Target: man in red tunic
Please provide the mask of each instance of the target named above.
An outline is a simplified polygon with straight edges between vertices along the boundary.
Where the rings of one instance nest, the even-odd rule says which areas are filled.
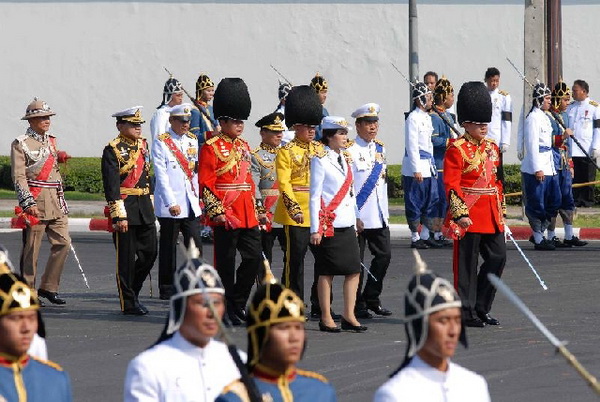
[[[467,326],[482,327],[486,324],[498,325],[499,321],[489,315],[495,294],[495,287],[487,280],[487,274],[492,273],[501,276],[506,260],[506,246],[504,236],[504,225],[505,205],[502,184],[496,175],[500,162],[498,146],[490,139],[486,138],[488,124],[491,120],[492,104],[484,84],[480,82],[468,82],[462,86],[458,96],[457,110],[459,124],[465,128],[464,136],[449,143],[444,162],[444,183],[449,203],[449,211],[446,223],[454,240],[454,283],[462,301],[463,317]],[[479,254],[483,259],[483,263],[477,271]]]
[[[206,214],[214,231],[214,258],[215,266],[223,282],[227,301],[227,316],[233,325],[240,325],[246,318],[245,306],[261,263],[261,244],[257,211],[264,212],[262,205],[256,201],[254,196],[255,188],[251,173],[251,151],[248,143],[240,137],[244,128],[244,122],[250,114],[251,103],[246,84],[239,78],[225,78],[219,84],[216,90],[214,100],[214,112],[221,127],[221,132],[206,142],[201,151],[199,175],[200,189],[205,206]],[[240,252],[242,260],[240,266],[235,270],[236,249]]]

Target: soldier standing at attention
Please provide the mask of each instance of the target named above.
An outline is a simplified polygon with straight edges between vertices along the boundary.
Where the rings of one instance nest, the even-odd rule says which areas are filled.
[[[119,135],[104,148],[102,159],[102,173],[105,196],[113,223],[113,237],[117,254],[117,266],[116,279],[122,313],[128,315],[144,315],[149,312],[138,300],[139,293],[156,259],[157,251],[157,241],[154,209],[152,205],[149,171],[150,167],[149,154],[147,143],[142,137],[141,125],[145,122],[141,114],[142,106],[136,106],[113,114]]]

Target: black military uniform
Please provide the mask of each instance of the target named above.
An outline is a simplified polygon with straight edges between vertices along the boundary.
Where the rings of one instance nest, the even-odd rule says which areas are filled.
[[[148,310],[138,302],[138,296],[143,284],[153,265],[157,255],[157,239],[154,210],[150,196],[151,192],[149,172],[149,154],[146,140],[141,138],[132,138],[125,133],[128,127],[139,125],[144,122],[141,113],[141,107],[135,107],[114,114],[121,134],[104,148],[102,159],[102,172],[105,195],[115,231],[113,237],[117,254],[117,269],[116,276],[121,308],[124,314],[139,315],[147,314]],[[127,231],[120,232],[116,224],[120,221],[127,221]]]

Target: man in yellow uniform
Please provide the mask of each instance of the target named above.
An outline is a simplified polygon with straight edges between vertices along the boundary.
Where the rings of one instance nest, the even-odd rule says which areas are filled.
[[[325,152],[322,143],[314,141],[316,126],[320,123],[322,115],[322,108],[315,90],[308,86],[293,87],[286,100],[285,119],[287,126],[295,131],[295,138],[279,150],[275,163],[280,192],[274,216],[274,221],[283,225],[286,237],[286,252],[282,283],[304,299],[304,259],[309,244],[310,232],[309,199],[310,173],[310,159]]]

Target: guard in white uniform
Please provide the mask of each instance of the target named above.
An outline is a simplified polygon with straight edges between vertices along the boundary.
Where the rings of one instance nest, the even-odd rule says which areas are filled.
[[[428,270],[416,250],[417,272],[409,283],[405,299],[405,326],[408,342],[405,358],[398,370],[392,374],[390,379],[379,388],[374,397],[374,402],[393,402],[408,401],[431,402],[489,402],[490,398],[486,381],[483,377],[456,364],[450,360],[459,341],[467,347],[465,328],[461,324],[461,303],[460,298],[449,281]]]
[[[125,380],[124,402],[145,401],[149,402],[196,401],[213,402],[226,386],[240,377],[240,373],[225,344],[212,338],[218,334],[219,327],[206,302],[210,297],[221,318],[225,308],[224,299],[224,289],[217,273],[213,268],[200,262],[197,255],[177,270],[175,284],[177,291],[170,301],[169,319],[163,333],[156,344],[135,357],[129,364]]]
[[[152,148],[152,157],[156,181],[155,188],[155,212],[160,224],[159,257],[159,282],[160,298],[167,301],[173,293],[173,277],[176,265],[176,255],[177,241],[180,231],[183,235],[185,247],[189,246],[190,239],[193,238],[196,245],[201,245],[200,229],[200,217],[202,212],[200,207],[198,173],[198,141],[196,136],[189,131],[192,105],[188,104],[176,105],[170,109],[170,127],[167,132],[160,134],[156,139]]]
[[[428,112],[432,105],[432,93],[423,82],[418,82],[414,85],[412,94],[413,108],[405,123],[405,153],[402,164],[403,185],[405,196],[405,211],[409,227],[411,231],[411,248],[426,249],[431,247],[438,248],[443,246],[429,238],[429,232],[434,233],[432,216],[438,202],[438,191],[435,179],[437,174],[433,157],[433,146],[431,138],[433,130],[431,118]],[[420,224],[425,225],[429,230],[421,237],[417,231]]]
[[[500,167],[498,170],[498,177],[504,183],[504,177],[502,163],[502,154],[506,153],[509,149],[512,125],[512,103],[511,98],[508,92],[499,89],[500,77],[500,71],[494,67],[489,67],[485,73],[485,82],[489,91],[492,103],[492,117],[491,121],[488,125],[488,132],[487,137],[493,140],[499,148],[501,153],[501,157]]]
[[[543,234],[553,218],[557,216],[561,201],[561,195],[558,177],[554,162],[554,157],[552,152],[553,138],[551,121],[548,112],[551,102],[551,91],[544,83],[538,83],[533,89],[533,107],[525,119],[524,134],[524,156],[521,166],[525,198],[525,212],[531,226],[536,250],[554,250],[555,246],[550,239],[546,239]]]
[[[572,89],[574,102],[569,107],[567,111],[569,123],[569,127],[587,154],[596,161],[600,155],[600,109],[599,104],[588,97],[589,89],[589,85],[584,80],[576,80],[573,85]],[[569,142],[574,168],[574,174],[573,183],[582,183],[594,181],[596,174],[596,168],[575,142],[571,138]],[[581,207],[591,207],[594,203],[593,186],[587,186],[573,189],[573,194],[576,206]]]
[[[355,110],[352,114],[358,134],[355,140],[349,141],[347,151],[351,156],[354,179],[353,187],[356,197],[358,216],[362,222],[362,227],[357,227],[361,261],[364,261],[364,253],[367,244],[373,257],[369,269],[374,278],[368,275],[364,291],[362,285],[365,273],[361,271],[358,289],[355,311],[357,318],[372,318],[370,310],[379,315],[388,316],[393,313],[381,305],[380,297],[383,287],[383,283],[391,258],[388,200],[386,174],[387,169],[385,148],[383,142],[376,138],[378,134],[380,105],[373,103],[368,103]]]
[[[182,104],[184,91],[180,82],[171,76],[165,83],[163,91],[163,100],[153,115],[150,122],[150,129],[153,143],[157,136],[166,132],[167,132],[170,127],[169,120],[170,115],[169,114],[171,107]]]

